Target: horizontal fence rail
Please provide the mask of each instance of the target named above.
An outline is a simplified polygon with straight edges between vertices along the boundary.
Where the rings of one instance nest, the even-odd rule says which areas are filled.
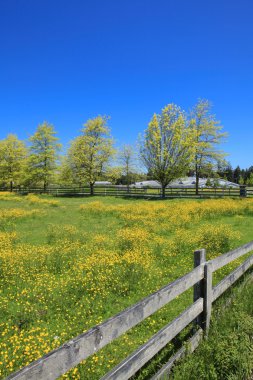
[[[217,257],[210,261],[212,264],[213,271],[215,271],[226,265],[244,255],[248,253],[253,250],[253,242],[250,242],[236,249]]]
[[[227,276],[213,288],[213,301],[215,300],[221,295],[233,284],[253,265],[253,255],[246,260],[237,268]]]
[[[148,342],[143,345],[105,376],[101,380],[117,380],[128,379],[132,376],[142,367],[169,342],[181,331],[199,315],[203,310],[203,299],[199,298],[196,302],[187,309],[169,324],[162,329],[151,338]]]
[[[6,378],[10,380],[51,380],[57,378],[129,330],[160,309],[178,296],[192,287],[194,287],[193,303],[177,317],[153,336],[145,343],[103,377],[102,380],[127,380],[139,370],[188,325],[194,321],[198,329],[189,342],[189,351],[193,352],[200,342],[203,334],[208,334],[212,308],[212,303],[243,275],[246,271],[253,266],[253,254],[249,257],[239,266],[227,276],[220,281],[216,286],[212,287],[212,278],[215,271],[253,250],[253,241],[207,262],[205,249],[194,251],[194,269],[182,277],[167,285],[137,303],[73,339],[29,365]],[[187,352],[183,346],[159,371],[152,379],[159,379],[168,375],[174,363]]]
[[[200,329],[187,341],[187,348],[186,345],[182,346],[176,353],[176,354],[172,356],[166,364],[153,376],[151,380],[155,380],[168,378],[169,373],[170,374],[171,370],[175,363],[176,362],[183,357],[186,353],[186,352],[191,353],[197,348],[201,341],[203,337],[203,331],[204,330]]]

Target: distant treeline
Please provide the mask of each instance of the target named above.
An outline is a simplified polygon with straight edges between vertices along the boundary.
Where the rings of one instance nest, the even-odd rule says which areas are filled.
[[[18,186],[40,186],[45,190],[51,185],[81,186],[90,185],[90,195],[94,194],[93,187],[97,181],[107,181],[113,184],[123,184],[129,187],[131,183],[141,180],[149,179],[156,180],[161,184],[163,196],[167,187],[173,180],[193,174],[196,178],[196,194],[198,194],[200,178],[222,178],[241,184],[253,185],[253,166],[245,170],[238,167],[234,169],[225,161],[226,153],[219,149],[219,145],[227,136],[219,122],[211,111],[211,105],[209,101],[200,99],[190,111],[186,112],[180,107],[172,103],[165,106],[159,114],[154,114],[138,143],[138,149],[126,144],[119,149],[115,149],[115,142],[112,136],[108,124],[110,117],[100,115],[92,119],[87,120],[80,132],[69,144],[69,148],[65,154],[61,154],[61,145],[52,124],[45,122],[38,126],[34,134],[26,141],[19,140],[16,135],[10,134],[4,139],[0,141],[0,186],[5,186],[11,189]]]
[[[245,169],[241,169],[239,165],[237,167],[233,169],[231,165],[229,164],[222,168],[218,168],[217,174],[222,178],[226,179],[229,181],[234,182],[238,184],[244,184],[246,185],[253,186],[253,166],[249,166],[251,167]]]

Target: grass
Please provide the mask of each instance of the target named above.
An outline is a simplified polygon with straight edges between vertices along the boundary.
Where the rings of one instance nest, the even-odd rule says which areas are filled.
[[[216,305],[214,311],[212,318],[212,322],[208,340],[204,340],[194,354],[187,357],[178,364],[171,375],[171,379],[176,380],[192,380],[196,379],[207,380],[216,380],[220,379],[229,380],[241,380],[250,379],[253,371],[253,278],[251,273],[240,286],[235,287],[226,295],[232,298],[231,304],[225,309],[223,296]]]
[[[21,197],[1,193],[0,198],[0,289],[1,293],[0,308],[0,329],[1,339],[0,362],[0,377],[4,377],[43,355],[61,344],[113,315],[191,270],[193,266],[193,251],[198,248],[206,247],[208,258],[212,258],[242,244],[252,240],[253,210],[253,200],[177,200],[155,201],[112,198],[64,198],[54,199],[44,196],[33,196]],[[192,303],[192,291],[190,290],[117,340],[70,371],[64,378],[73,379],[98,379]],[[174,342],[168,345],[165,350],[138,374],[135,379],[148,379],[174,349]],[[217,272],[215,282],[238,265],[239,261]]]

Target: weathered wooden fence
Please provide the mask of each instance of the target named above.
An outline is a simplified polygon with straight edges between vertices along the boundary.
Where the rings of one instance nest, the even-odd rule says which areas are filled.
[[[149,340],[103,377],[102,380],[126,380],[132,376],[149,361],[179,333],[188,325],[195,320],[198,330],[189,341],[190,352],[194,350],[198,345],[203,334],[208,334],[212,307],[212,303],[248,270],[253,264],[253,254],[249,257],[238,267],[214,287],[212,285],[213,272],[253,250],[253,241],[207,262],[204,248],[194,252],[194,269],[182,277],[169,284],[118,314],[64,344],[60,347],[8,377],[8,380],[50,380],[55,379],[123,334],[157,311],[165,305],[190,288],[194,286],[194,295],[193,304],[184,311],[175,319],[158,332]],[[184,354],[185,348],[181,348],[161,369],[152,379],[158,379],[168,375],[174,362]]]
[[[195,188],[171,187],[166,188],[165,195],[166,198],[209,198],[232,197],[247,197],[253,196],[253,189],[248,189],[244,186],[236,188],[199,188],[199,193],[197,196],[196,193]],[[127,186],[105,185],[107,186],[94,186],[94,195],[99,196],[116,196],[133,197],[156,198],[161,198],[161,189],[156,187],[148,187],[138,188],[130,187],[128,190]],[[55,196],[76,196],[88,196],[90,193],[90,189],[87,185],[83,187],[50,187],[46,190],[38,187],[33,187],[26,188],[22,187],[18,188],[13,188],[13,192],[20,194],[27,194],[31,193],[38,194],[49,194]],[[8,191],[8,188],[0,188],[0,191]]]

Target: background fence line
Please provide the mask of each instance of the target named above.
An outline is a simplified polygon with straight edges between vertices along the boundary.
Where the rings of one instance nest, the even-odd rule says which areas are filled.
[[[253,188],[248,188],[244,185],[237,188],[199,188],[199,193],[197,196],[196,193],[195,188],[184,188],[180,187],[176,188],[168,187],[165,191],[165,198],[209,198],[232,197],[253,197]],[[132,197],[155,198],[162,198],[161,188],[152,187],[134,188],[133,187],[127,188],[127,186],[105,185],[107,186],[94,186],[94,196],[111,196]],[[48,194],[53,196],[70,197],[81,197],[90,195],[90,189],[87,185],[82,187],[49,187],[45,190],[40,187],[14,187],[12,192],[24,195],[31,193],[38,194]],[[10,191],[10,189],[1,187],[0,191]]]
[[[150,339],[104,376],[102,380],[127,380],[133,375],[179,333],[188,325],[194,321],[198,329],[188,342],[190,353],[197,347],[201,340],[202,335],[208,335],[213,302],[243,275],[247,270],[253,266],[253,254],[214,287],[212,287],[212,278],[215,271],[253,250],[253,241],[207,262],[205,249],[194,251],[194,269],[182,277],[169,284],[130,307],[64,344],[57,349],[51,352],[17,372],[7,377],[8,380],[51,380],[57,378],[106,345],[157,311],[162,307],[193,286],[193,303],[176,318],[158,332]],[[153,379],[158,379],[168,375],[175,361],[179,359],[186,352],[183,346],[158,372]]]

